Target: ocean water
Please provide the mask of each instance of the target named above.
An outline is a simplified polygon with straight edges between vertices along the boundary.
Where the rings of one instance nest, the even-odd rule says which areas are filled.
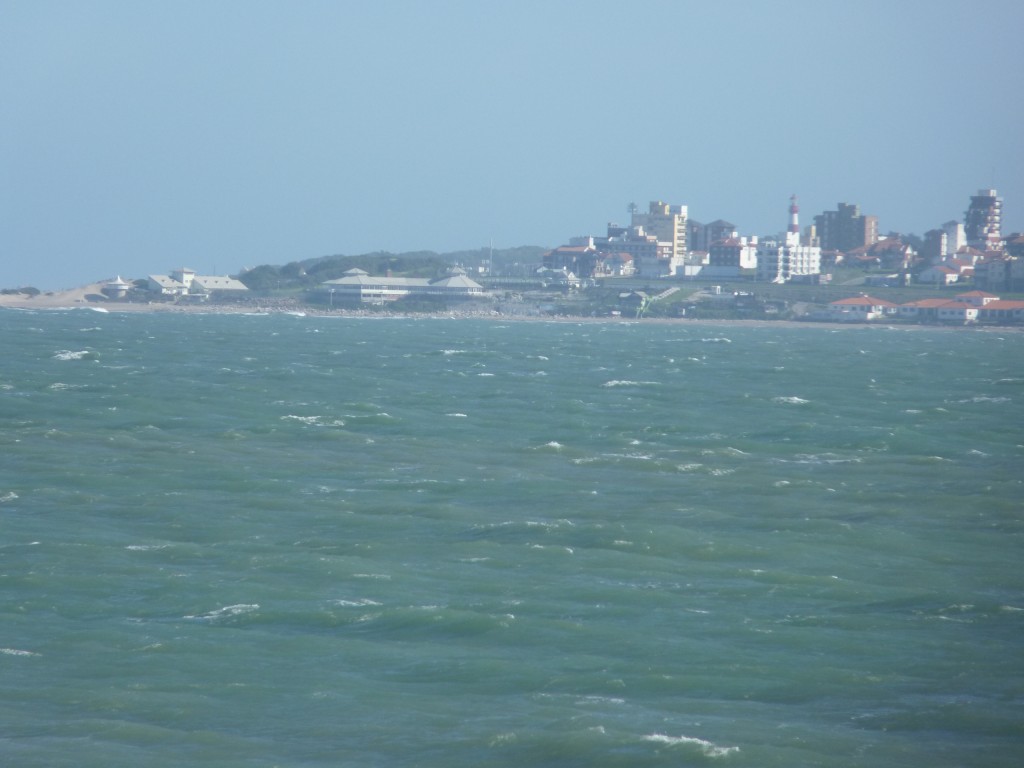
[[[0,313],[0,760],[4,766],[757,766],[1020,766],[1024,756],[1024,334],[1012,331],[386,319],[7,311]]]

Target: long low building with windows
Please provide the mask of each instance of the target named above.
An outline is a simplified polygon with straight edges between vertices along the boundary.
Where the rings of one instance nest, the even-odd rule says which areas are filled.
[[[319,287],[319,291],[328,295],[330,301],[380,304],[408,297],[441,298],[459,300],[488,298],[489,294],[483,287],[471,279],[461,270],[454,270],[449,274],[437,279],[379,276],[372,276],[360,269],[351,269],[341,278],[324,282]]]

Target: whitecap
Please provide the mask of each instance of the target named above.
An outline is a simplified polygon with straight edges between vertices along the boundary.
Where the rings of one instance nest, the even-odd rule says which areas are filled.
[[[381,606],[382,603],[366,598],[362,599],[356,600],[346,600],[342,599],[334,600],[333,604],[343,607],[356,607],[377,606]]]
[[[739,747],[721,747],[709,741],[693,737],[682,736],[676,737],[660,734],[650,734],[643,736],[644,740],[665,744],[671,746],[687,745],[697,747],[703,755],[710,757],[723,757],[739,751]]]
[[[780,396],[772,399],[773,402],[781,404],[806,404],[811,401],[795,396]]]
[[[222,618],[245,614],[259,609],[259,604],[234,604],[217,609],[201,615],[186,615],[184,619],[203,620],[216,620]]]
[[[618,380],[611,380],[600,385],[607,388],[625,386],[642,386],[657,385],[659,382],[650,381]]]
[[[32,657],[42,656],[39,653],[25,650],[10,648],[0,648],[0,654],[13,656]]]
[[[6,502],[13,501],[19,498],[18,494],[12,491],[7,493],[0,497],[0,503],[4,503]]]
[[[73,350],[60,350],[53,355],[53,359],[61,360],[63,361],[85,359],[94,356],[93,352],[89,350],[71,351]]]
[[[463,413],[455,412],[451,413],[447,413],[446,416],[450,417],[461,418],[468,418],[467,414]]]
[[[281,417],[281,420],[292,420],[307,424],[314,425],[318,423],[320,418],[319,416],[302,416],[289,414]]]

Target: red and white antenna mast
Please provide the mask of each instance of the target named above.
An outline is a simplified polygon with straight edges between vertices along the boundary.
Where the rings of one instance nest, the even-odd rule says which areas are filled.
[[[799,208],[797,202],[797,198],[795,194],[793,194],[790,199],[791,203],[789,208],[790,218],[789,228],[788,230],[790,233],[799,234],[799,227],[798,218]]]

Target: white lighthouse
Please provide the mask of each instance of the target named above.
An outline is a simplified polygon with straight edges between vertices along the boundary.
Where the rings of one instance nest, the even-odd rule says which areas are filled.
[[[795,247],[800,245],[800,235],[798,213],[799,215],[799,208],[797,202],[797,198],[795,194],[790,197],[789,216],[789,226],[786,235],[785,243],[787,247]]]

